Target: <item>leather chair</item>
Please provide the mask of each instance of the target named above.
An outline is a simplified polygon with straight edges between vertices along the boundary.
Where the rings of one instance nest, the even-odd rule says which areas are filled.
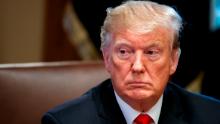
[[[42,115],[51,108],[52,108],[68,100],[73,99],[79,96],[95,85],[108,78],[109,76],[104,67],[103,63],[95,61],[91,62],[77,62],[71,61],[73,62],[57,62],[35,63],[13,64],[0,64],[0,124],[40,124]]]

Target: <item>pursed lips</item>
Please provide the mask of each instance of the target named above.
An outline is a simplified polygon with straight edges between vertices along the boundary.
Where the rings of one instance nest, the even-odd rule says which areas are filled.
[[[151,85],[149,82],[136,80],[134,81],[129,81],[127,84],[131,86],[142,87],[144,86],[145,88],[147,85]]]

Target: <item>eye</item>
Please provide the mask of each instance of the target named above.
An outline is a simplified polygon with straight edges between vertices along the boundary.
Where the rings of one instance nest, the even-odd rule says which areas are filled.
[[[128,48],[119,48],[117,52],[118,57],[121,59],[128,59],[132,54],[132,50]]]
[[[157,49],[148,49],[150,50],[146,50],[145,53],[150,60],[155,60],[159,59],[160,53],[161,52]]]
[[[155,50],[149,50],[145,52],[146,54],[151,55],[155,55],[159,52]]]

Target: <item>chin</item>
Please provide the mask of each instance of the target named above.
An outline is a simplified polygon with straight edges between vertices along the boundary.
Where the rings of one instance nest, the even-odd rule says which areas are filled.
[[[137,100],[145,100],[153,97],[154,95],[152,91],[149,91],[137,89],[138,90],[133,90],[129,92],[128,96],[132,99]]]

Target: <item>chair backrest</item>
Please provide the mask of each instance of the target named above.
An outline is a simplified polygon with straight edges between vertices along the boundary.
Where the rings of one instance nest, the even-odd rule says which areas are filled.
[[[58,62],[36,63],[12,64],[0,64],[0,124],[40,124],[40,121],[43,114],[50,109],[68,100],[73,99],[79,96],[85,92],[92,87],[98,84],[109,77],[108,73],[106,71],[102,62],[79,62]]]

